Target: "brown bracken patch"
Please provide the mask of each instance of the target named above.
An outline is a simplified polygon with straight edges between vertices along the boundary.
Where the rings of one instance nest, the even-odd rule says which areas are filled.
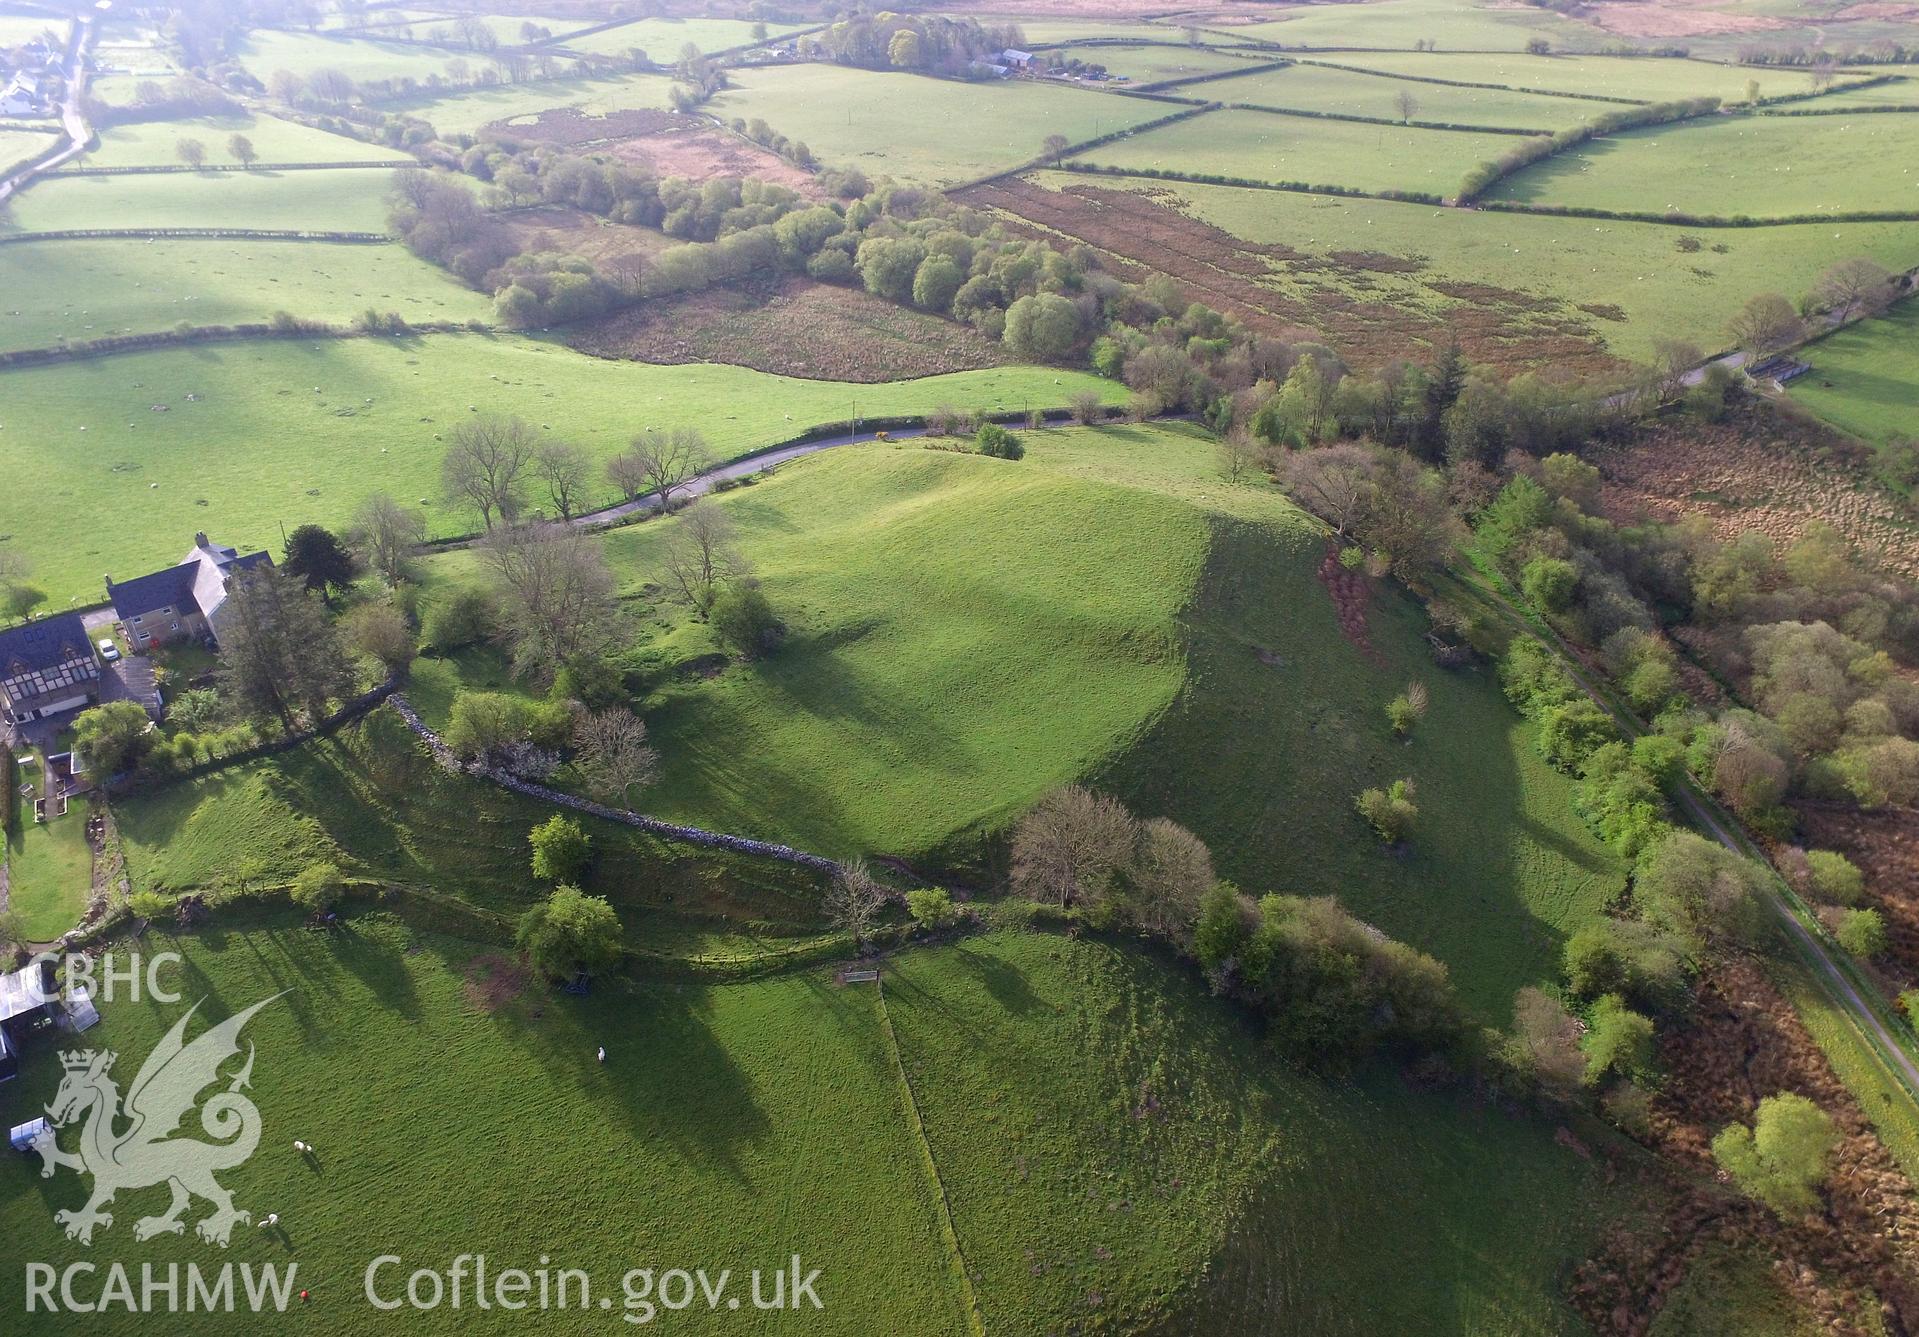
[[[965,203],[998,212],[1016,232],[1090,245],[1120,275],[1137,279],[1158,271],[1176,280],[1191,299],[1204,302],[1263,334],[1286,337],[1308,330],[1337,350],[1353,366],[1366,371],[1396,358],[1424,359],[1455,338],[1471,361],[1512,371],[1538,366],[1603,374],[1619,368],[1583,316],[1559,300],[1483,285],[1456,284],[1431,275],[1422,257],[1396,257],[1375,252],[1306,253],[1290,246],[1249,242],[1180,210],[1177,195],[1163,187],[1072,184],[1056,191],[1017,177],[959,192]],[[1387,275],[1417,286],[1432,300],[1384,300],[1372,296]]]
[[[1848,804],[1804,803],[1794,805],[1805,847],[1832,850],[1843,854],[1865,872],[1868,901],[1883,912],[1888,930],[1892,968],[1906,980],[1919,976],[1919,809],[1890,808],[1864,812]]]
[[[1647,1229],[1642,1222],[1615,1228],[1574,1279],[1572,1300],[1597,1331],[1643,1334],[1702,1247],[1718,1240],[1771,1258],[1774,1275],[1789,1295],[1833,1332],[1862,1332],[1861,1315],[1876,1296],[1888,1331],[1911,1332],[1919,1318],[1919,1258],[1914,1249],[1919,1213],[1909,1184],[1795,1013],[1754,960],[1739,958],[1718,963],[1700,982],[1693,1011],[1684,1024],[1663,1028],[1659,1057],[1665,1079],[1651,1111],[1654,1147],[1688,1177],[1665,1210],[1661,1229]],[[1782,1220],[1743,1195],[1720,1175],[1710,1153],[1710,1139],[1731,1121],[1751,1122],[1759,1100],[1785,1091],[1806,1095],[1831,1114],[1842,1133],[1821,1210],[1799,1220]]]
[[[661,178],[676,176],[697,182],[724,176],[743,178],[752,177],[790,188],[812,198],[826,198],[812,174],[765,148],[699,122],[685,123],[680,122],[645,133],[608,141],[601,148],[622,160],[644,169]]]
[[[1341,549],[1337,543],[1329,543],[1317,574],[1332,599],[1342,634],[1376,664],[1384,661],[1370,641],[1367,626],[1367,617],[1371,594],[1371,583],[1363,573],[1346,568],[1340,561]]]
[[[678,299],[647,303],[571,329],[566,338],[574,348],[592,355],[660,363],[724,362],[776,373],[814,379],[876,383],[1000,365],[1004,359],[1000,345],[967,326],[901,307],[861,291],[794,277],[707,290]]]

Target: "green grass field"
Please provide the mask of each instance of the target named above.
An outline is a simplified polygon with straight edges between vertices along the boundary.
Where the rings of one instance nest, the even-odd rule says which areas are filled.
[[[1701,230],[1695,254],[1677,249],[1684,230],[1657,224],[1436,209],[1430,206],[1183,184],[1153,183],[1203,220],[1251,242],[1285,244],[1317,257],[1339,251],[1371,251],[1428,261],[1430,277],[1494,285],[1579,303],[1616,305],[1627,315],[1625,321],[1595,320],[1594,328],[1620,357],[1646,360],[1655,337],[1684,337],[1711,349],[1727,344],[1724,323],[1754,291],[1804,292],[1836,258],[1863,253],[1898,271],[1919,262],[1919,223],[1860,223]],[[1369,298],[1430,304],[1438,299],[1410,278],[1369,272]],[[1054,187],[1085,183],[1088,178],[1043,172],[1033,179]],[[1278,264],[1268,282],[1288,290],[1286,267]]]
[[[643,51],[657,64],[669,65],[678,60],[683,47],[690,43],[707,54],[758,44],[753,35],[754,23],[732,19],[677,19],[659,17],[641,19],[599,32],[557,42],[568,50],[624,57],[635,46]],[[797,25],[768,23],[766,43],[773,43],[800,29]]]
[[[102,228],[150,228],[201,227],[385,232],[391,171],[337,168],[282,172],[271,171],[68,177],[57,176],[37,181],[11,202],[11,231],[27,231]]]
[[[665,366],[596,360],[555,344],[514,336],[447,335],[406,339],[288,340],[164,350],[0,373],[0,432],[33,471],[35,488],[0,491],[0,530],[26,549],[55,606],[99,597],[101,572],[123,577],[173,562],[195,531],[218,533],[228,544],[278,547],[279,523],[344,524],[366,494],[383,490],[410,502],[424,497],[434,534],[465,532],[475,523],[438,505],[442,436],[476,410],[517,414],[608,458],[648,426],[699,425],[716,455],[729,459],[794,436],[812,424],[879,415],[924,413],[946,403],[968,409],[1058,407],[1083,388],[1121,399],[1124,388],[1088,374],[1009,366],[877,386],[797,380],[726,365]],[[97,517],[137,506],[140,524],[99,526],[61,539],[32,520],[49,503]]]
[[[283,885],[314,862],[334,862],[353,876],[427,889],[498,915],[517,915],[535,892],[529,879],[527,833],[548,811],[481,782],[452,777],[438,770],[396,714],[384,710],[333,738],[275,759],[230,768],[198,781],[116,800],[115,812],[133,886],[171,891],[256,884]],[[830,936],[818,909],[813,879],[765,860],[722,859],[681,846],[666,845],[629,828],[588,821],[599,855],[584,884],[616,905],[634,949],[670,958],[735,959],[803,947]]]
[[[1738,117],[1635,131],[1592,142],[1529,167],[1500,183],[1487,197],[1538,203],[1652,211],[1671,209],[1711,215],[1764,217],[1871,210],[1919,212],[1919,112],[1810,117]]]
[[[770,600],[790,625],[788,642],[772,659],[710,678],[674,669],[716,648],[711,630],[656,596],[631,663],[652,684],[642,703],[664,770],[643,805],[660,816],[792,842],[839,856],[882,852],[936,865],[990,860],[990,840],[1046,789],[1088,773],[1148,814],[1174,815],[1212,844],[1223,872],[1249,889],[1337,895],[1382,928],[1447,960],[1465,997],[1490,1020],[1505,1021],[1514,988],[1555,974],[1559,942],[1620,890],[1623,872],[1570,813],[1570,784],[1542,763],[1488,674],[1444,675],[1431,667],[1417,610],[1389,594],[1377,601],[1374,662],[1339,633],[1330,599],[1313,574],[1324,548],[1318,529],[1271,488],[1219,482],[1211,445],[1189,428],[1052,429],[1028,437],[1029,456],[1017,466],[910,445],[843,448],[785,466],[774,479],[721,497]],[[1359,787],[1412,774],[1429,817],[1408,860],[1383,855],[1350,810]],[[653,522],[607,536],[607,558],[631,594],[663,580],[660,552],[672,522]],[[1419,743],[1401,748],[1384,725],[1383,703],[1417,675],[1435,701]],[[471,557],[436,558],[435,581],[472,579]]]
[[[1521,51],[1531,37],[1544,36],[1558,49],[1595,49],[1617,40],[1591,26],[1541,9],[1454,0],[1380,0],[1362,5],[1306,5],[1284,13],[1279,19],[1245,25],[1217,23],[1208,25],[1207,36],[1215,40],[1230,38],[1252,39],[1294,47],[1350,47],[1410,50],[1417,41],[1432,40],[1444,50]]]
[[[1649,102],[1716,96],[1728,102],[1745,100],[1748,83],[1756,80],[1764,97],[1809,91],[1814,87],[1809,73],[1787,69],[1736,66],[1673,58],[1460,53],[1442,50],[1430,53],[1400,52],[1326,55],[1326,61],[1394,74]],[[1606,113],[1604,103],[1592,108],[1594,117]]]
[[[1815,370],[1791,384],[1791,397],[1807,409],[1844,430],[1874,443],[1919,438],[1919,303],[1907,300],[1884,318],[1864,322],[1832,334],[1811,347],[1806,356]]]
[[[1104,166],[1226,176],[1266,182],[1302,182],[1370,191],[1419,191],[1450,197],[1469,168],[1511,148],[1511,137],[1366,124],[1250,111],[1220,111],[1188,119],[1090,150],[1082,160]]]
[[[1796,108],[1866,107],[1887,106],[1911,107],[1919,105],[1919,74],[1909,66],[1847,68],[1846,74],[1866,76],[1892,74],[1898,76],[1890,82],[1862,88],[1841,87],[1809,102],[1794,104]]]
[[[1552,131],[1590,119],[1591,105],[1578,100],[1488,89],[1458,88],[1426,84],[1302,63],[1275,71],[1184,86],[1183,95],[1274,108],[1402,119],[1399,96],[1408,92],[1417,102],[1411,119],[1450,124]]]
[[[426,119],[443,135],[474,134],[489,123],[510,121],[556,108],[575,107],[588,114],[601,115],[620,110],[658,110],[668,108],[671,79],[663,74],[629,74],[610,78],[570,79],[495,86],[396,101],[385,105],[391,110]]]
[[[13,129],[0,129],[0,174],[14,167],[38,156],[56,145],[58,137],[50,125],[46,131]]]
[[[6,860],[9,882],[8,908],[19,916],[20,930],[31,941],[51,941],[77,926],[91,895],[92,855],[85,836],[87,804],[75,800],[66,816],[36,824],[29,810],[21,812],[17,830],[6,837]]]
[[[0,328],[0,351],[51,346],[63,337],[72,341],[167,330],[184,321],[196,325],[260,322],[279,310],[345,324],[370,306],[418,321],[491,319],[491,301],[397,246],[235,239],[158,239],[151,242],[103,239],[14,243],[4,253],[15,269],[7,296],[11,316]]]
[[[276,70],[285,69],[304,78],[321,69],[337,70],[357,82],[405,78],[423,80],[430,74],[443,72],[448,61],[464,57],[470,66],[485,64],[485,58],[460,51],[358,37],[274,30],[256,30],[248,34],[239,51],[240,63],[264,84]],[[424,27],[416,35],[425,35]]]
[[[1262,1185],[1261,1220],[1281,1225],[1242,1242],[1285,1297],[1288,1331],[1570,1332],[1558,1280],[1610,1214],[1631,1201],[1536,1123],[1373,1076],[1355,1084],[1293,1074],[1267,1062],[1239,1019],[1189,978],[1125,949],[1049,936],[994,936],[903,957],[882,998],[872,985],[837,987],[823,971],[719,987],[598,982],[589,998],[529,993],[483,1008],[472,985],[499,968],[495,950],[367,913],[326,934],[262,911],[205,934],[148,933],[145,950],[180,950],[182,1003],[108,1002],[87,1044],[116,1051],[128,1073],[195,999],[209,1021],[281,993],[247,1025],[261,1149],[220,1177],[241,1209],[279,1214],[282,1234],[240,1224],[224,1253],[187,1235],[134,1243],[131,1222],[166,1205],[158,1189],[124,1190],[96,1243],[136,1273],[141,1262],[292,1264],[312,1299],[280,1322],[322,1335],[361,1332],[378,1318],[364,1297],[364,1271],[378,1254],[403,1258],[381,1281],[482,1251],[492,1267],[579,1267],[620,1314],[622,1277],[631,1267],[733,1269],[733,1287],[800,1254],[826,1309],[754,1317],[753,1330],[966,1333],[966,1294],[941,1229],[942,1189],[988,1331],[1037,1331],[1089,1322],[1121,1332],[1234,1306],[1240,1321],[1211,1331],[1273,1331],[1272,1298],[1218,1293],[1237,1273],[1189,1289]],[[83,1198],[74,1174],[43,1181],[32,1157],[0,1162],[0,1221],[16,1257],[61,1262],[87,1254],[63,1239],[51,1215]],[[581,1331],[578,1312],[477,1310],[404,1312],[408,1331]],[[12,1099],[34,1109],[52,1097],[61,1068],[36,1044]],[[195,1316],[200,1333],[258,1332],[262,1320],[245,1313]],[[151,1322],[114,1310],[89,1317],[92,1330],[128,1333]],[[0,1273],[0,1305],[22,1306],[21,1269]],[[900,1066],[909,1074],[931,1161],[921,1148]],[[730,1326],[695,1309],[681,1316],[700,1332]],[[295,1137],[317,1148],[312,1162],[290,1149]]]
[[[181,166],[176,146],[181,139],[196,139],[204,146],[208,165],[228,165],[237,163],[227,147],[233,134],[244,134],[253,144],[260,163],[331,163],[392,162],[406,158],[405,153],[263,114],[112,125],[101,131],[98,145],[75,164],[82,167]]]
[[[1197,48],[1177,42],[1177,30],[1169,30],[1165,39],[1169,44],[1152,46],[1112,45],[1082,45],[1038,51],[1038,55],[1053,63],[1074,59],[1104,66],[1111,74],[1126,76],[1138,84],[1251,68],[1264,62],[1258,53],[1233,54],[1203,47]]]
[[[806,143],[823,164],[858,167],[872,176],[883,174],[917,184],[948,185],[1014,167],[1039,156],[1044,137],[1056,132],[1077,143],[1164,116],[1172,109],[1168,105],[1074,88],[1022,82],[975,84],[897,73],[879,73],[818,64],[736,71],[734,87],[714,98],[710,110],[725,119],[762,117],[779,132]]]
[[[14,14],[0,14],[0,49],[12,48],[44,36],[51,36],[64,43],[67,24],[48,15]]]

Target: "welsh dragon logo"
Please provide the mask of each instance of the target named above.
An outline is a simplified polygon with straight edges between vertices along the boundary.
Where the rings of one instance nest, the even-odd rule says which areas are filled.
[[[119,1192],[168,1184],[173,1200],[165,1213],[140,1219],[132,1228],[136,1241],[185,1230],[182,1216],[196,1195],[215,1209],[194,1225],[200,1239],[226,1247],[234,1224],[251,1221],[251,1213],[234,1208],[231,1196],[213,1175],[246,1162],[259,1143],[261,1118],[256,1106],[246,1094],[255,1055],[249,1042],[245,1064],[199,1110],[201,1127],[214,1142],[172,1136],[194,1110],[199,1093],[220,1080],[220,1067],[240,1051],[239,1033],[255,1013],[281,995],[274,995],[221,1022],[187,1043],[184,1035],[199,1003],[183,1015],[147,1058],[123,1100],[109,1073],[118,1054],[92,1049],[61,1054],[65,1077],[46,1113],[51,1123],[63,1128],[83,1119],[77,1154],[61,1150],[51,1132],[44,1133],[32,1145],[43,1159],[42,1177],[50,1177],[63,1165],[93,1179],[92,1195],[82,1208],[55,1213],[68,1238],[90,1247],[95,1229],[111,1229],[113,1216],[103,1210]]]

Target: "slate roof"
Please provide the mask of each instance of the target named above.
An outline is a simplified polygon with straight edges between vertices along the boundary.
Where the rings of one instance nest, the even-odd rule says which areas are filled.
[[[180,565],[119,584],[107,579],[107,591],[117,616],[124,621],[168,606],[186,612],[198,611],[211,622],[226,599],[225,580],[229,574],[271,564],[270,556],[263,551],[241,556],[235,548],[210,543],[202,533]]]
[[[0,631],[0,678],[11,678],[22,672],[29,673],[54,669],[71,660],[91,657],[90,641],[81,616],[76,613],[64,613],[30,621],[15,627]]]

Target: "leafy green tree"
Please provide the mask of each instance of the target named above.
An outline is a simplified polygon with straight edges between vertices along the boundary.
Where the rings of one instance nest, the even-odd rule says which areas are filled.
[[[87,769],[95,775],[105,777],[119,774],[135,767],[151,748],[156,740],[151,721],[143,708],[135,702],[123,700],[108,703],[86,710],[75,720],[75,748],[85,760]]]
[[[979,454],[990,457],[1011,460],[1018,460],[1024,458],[1025,450],[1014,433],[995,423],[982,423],[975,435],[975,448]]]
[[[774,611],[762,589],[756,584],[738,582],[722,588],[715,598],[708,618],[717,635],[728,645],[747,659],[762,658],[777,649],[785,634],[785,625]]]
[[[147,923],[152,923],[173,914],[177,908],[174,899],[161,892],[150,890],[133,891],[127,898],[127,910],[136,918]]]
[[[917,925],[928,930],[935,930],[949,926],[957,920],[959,914],[948,891],[942,888],[921,888],[908,892],[906,898],[907,910]]]
[[[522,914],[515,941],[536,971],[548,979],[566,979],[580,973],[593,973],[607,969],[619,960],[623,947],[623,930],[618,916],[605,898],[585,895],[577,887],[562,885]]]
[[[1715,936],[1747,941],[1757,932],[1760,912],[1759,872],[1749,861],[1692,832],[1675,831],[1647,849],[1634,868],[1633,897],[1642,918],[1654,926],[1677,935],[1690,949]]]
[[[1594,1005],[1583,1047],[1587,1059],[1583,1079],[1587,1085],[1596,1085],[1610,1074],[1632,1080],[1643,1080],[1652,1070],[1654,1026],[1649,1018],[1630,1009],[1618,995],[1603,995]]]
[[[1002,339],[1011,353],[1020,360],[1034,362],[1059,362],[1064,360],[1078,343],[1081,333],[1081,320],[1078,307],[1070,300],[1055,293],[1040,293],[1021,297],[1008,307]]]
[[[314,914],[325,914],[336,905],[344,892],[344,878],[338,866],[330,862],[322,862],[309,865],[296,876],[289,889],[289,895],[296,905]]]
[[[1727,1126],[1712,1141],[1713,1156],[1745,1192],[1783,1216],[1805,1215],[1818,1207],[1817,1189],[1827,1176],[1830,1157],[1841,1136],[1831,1117],[1805,1096],[1788,1092],[1761,1100],[1752,1129],[1737,1123]]]
[[[1853,909],[1845,912],[1835,932],[1835,936],[1840,945],[1851,954],[1862,959],[1871,959],[1884,954],[1888,944],[1888,936],[1883,917],[1878,910],[1870,909]]]
[[[1811,894],[1822,903],[1837,905],[1855,905],[1864,896],[1864,876],[1860,869],[1844,856],[1836,852],[1815,850],[1806,852]]]
[[[235,577],[226,603],[220,637],[222,675],[226,695],[251,717],[277,720],[288,734],[294,731],[301,714],[314,721],[324,716],[330,701],[346,696],[353,687],[353,669],[346,652],[319,601],[312,599],[292,574],[276,568],[258,568]]]
[[[1408,777],[1393,781],[1386,789],[1368,788],[1355,797],[1355,806],[1360,815],[1370,824],[1381,840],[1388,844],[1397,844],[1408,837],[1419,812],[1413,800],[1416,792],[1414,782]]]
[[[1410,735],[1418,720],[1424,716],[1429,705],[1429,694],[1423,683],[1415,681],[1409,684],[1406,690],[1388,703],[1386,710],[1389,722],[1395,733],[1403,737]]]
[[[576,819],[555,813],[545,822],[533,828],[530,834],[533,873],[540,880],[557,884],[573,883],[585,870],[591,856],[591,841],[581,825]]]
[[[1579,998],[1596,998],[1609,994],[1621,995],[1635,1003],[1654,1010],[1667,1010],[1677,1006],[1685,994],[1687,965],[1682,943],[1641,921],[1602,918],[1581,927],[1567,941],[1562,954],[1569,990]]]
[[[946,255],[931,254],[922,261],[915,272],[912,289],[913,304],[924,310],[940,313],[948,312],[959,288],[967,276],[954,259]]]
[[[1521,587],[1527,598],[1547,613],[1562,613],[1569,607],[1578,584],[1578,570],[1572,563],[1558,558],[1540,555],[1526,563],[1521,572]]]

